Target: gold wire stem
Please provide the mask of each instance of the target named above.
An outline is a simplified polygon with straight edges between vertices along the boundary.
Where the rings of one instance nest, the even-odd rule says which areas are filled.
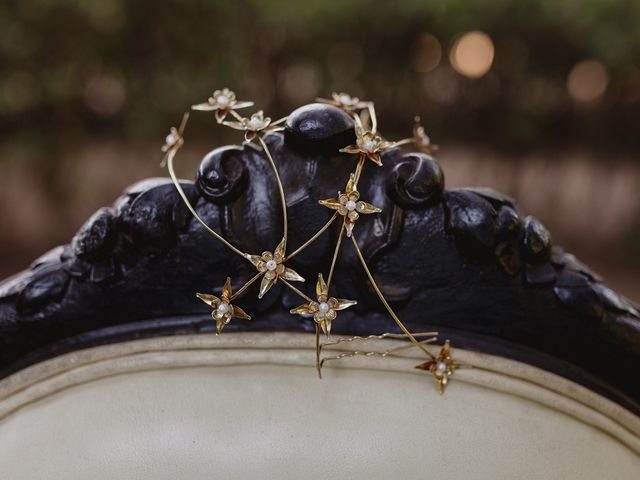
[[[372,274],[367,265],[356,240],[355,235],[352,234],[351,238],[357,254],[366,274],[376,293],[392,318],[401,329],[409,338],[414,345],[422,350],[430,359],[436,358],[423,346],[417,340],[409,331],[401,320],[397,316],[389,304],[380,290]]]
[[[324,226],[308,240],[297,249],[293,252],[288,255],[283,261],[285,262],[292,258],[304,250],[308,246],[312,243],[326,231],[331,225],[337,217],[338,213],[337,210],[334,214]]]
[[[288,115],[270,123],[269,126],[274,126],[279,125],[287,121],[288,119]]]
[[[189,210],[200,224],[212,235],[232,251],[246,259],[248,259],[249,255],[235,247],[220,235],[207,225],[197,213],[189,201],[185,193],[178,180],[173,167],[173,162],[176,151],[169,152],[167,159],[167,166],[172,181],[183,201]]]
[[[369,113],[371,124],[371,131],[374,135],[375,134],[377,130],[377,118],[375,110],[375,106],[373,102],[368,102],[367,108]]]
[[[321,351],[320,336],[320,326],[316,323],[315,337],[316,357],[316,368],[319,379],[322,379],[322,370],[321,372],[322,364],[320,358]]]
[[[385,339],[389,338],[394,339],[404,339],[408,336],[404,334],[386,332],[378,335],[373,334],[366,336],[339,337],[336,341],[323,343],[322,347],[338,345],[342,343],[348,343],[356,341],[366,341],[376,339]],[[435,341],[439,332],[420,332],[413,334],[415,338],[423,337],[434,337],[427,340],[432,340]],[[408,346],[398,347],[398,349],[414,346],[411,344],[406,345]]]
[[[409,144],[415,143],[415,138],[406,138],[393,143],[393,147],[396,147],[404,145]]]
[[[394,355],[398,351],[414,346],[413,344],[409,344],[391,349],[386,351],[381,352],[375,351],[357,351],[346,352],[330,357],[326,357],[320,360],[320,369],[326,361],[333,360],[338,360],[344,358],[359,356],[363,356],[370,357],[374,356],[385,357]],[[429,338],[418,343],[422,346],[426,344],[434,343],[436,340],[436,338]],[[324,343],[323,346],[327,346]]]
[[[190,112],[184,112],[181,122],[177,130],[178,134],[183,141],[183,135],[188,121],[190,116]],[[168,159],[169,154],[170,155],[171,151],[169,151],[164,157],[160,164],[160,167],[163,168],[166,166]],[[173,151],[174,155],[177,151],[176,147]]]
[[[249,280],[237,291],[230,297],[230,301],[232,301],[238,297],[251,285],[265,273],[263,272],[259,272],[253,277]]]
[[[366,155],[362,153],[361,152],[359,159],[355,172],[354,188],[358,189],[357,188],[357,185],[359,181],[366,159]]]
[[[241,122],[243,119],[244,118],[233,109],[232,108],[229,112],[235,119]]]
[[[327,285],[327,289],[330,287],[334,271],[342,240],[345,231],[345,227],[344,223],[343,223],[340,231],[334,252],[330,269],[328,276]]]
[[[287,208],[286,199],[282,183],[280,177],[279,173],[276,166],[271,154],[267,146],[262,137],[258,134],[258,139],[269,161],[274,172],[278,187],[281,199],[283,219],[283,236],[285,248],[284,251],[286,251],[286,244],[288,236],[288,229]]]
[[[278,279],[281,281],[290,289],[308,302],[312,302],[315,301],[302,292],[283,278],[281,277]]]

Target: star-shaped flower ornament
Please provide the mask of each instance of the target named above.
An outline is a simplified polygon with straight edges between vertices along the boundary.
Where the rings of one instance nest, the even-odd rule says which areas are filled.
[[[276,283],[279,278],[290,281],[304,282],[306,280],[292,269],[285,266],[283,262],[286,245],[284,237],[273,253],[266,251],[259,255],[249,255],[249,260],[263,276],[260,287],[258,298],[262,298],[271,287]]]
[[[196,293],[196,296],[213,309],[211,315],[216,324],[216,335],[220,334],[225,326],[230,322],[232,318],[238,318],[246,320],[252,319],[244,310],[237,306],[231,304],[232,293],[231,284],[231,279],[228,277],[224,285],[220,299],[216,295]]]
[[[260,133],[266,131],[276,131],[280,129],[279,124],[286,120],[286,117],[275,122],[272,122],[270,117],[264,117],[264,112],[261,110],[253,114],[252,114],[250,118],[242,118],[238,121],[227,121],[223,124],[235,129],[245,131],[245,142],[250,143]]]
[[[319,200],[320,204],[337,212],[344,217],[344,223],[346,234],[350,238],[356,222],[361,214],[367,214],[378,213],[383,210],[369,203],[359,200],[360,194],[357,189],[355,180],[355,176],[352,172],[344,193],[339,193],[338,198]]]
[[[351,113],[357,110],[365,109],[369,106],[369,102],[360,101],[359,97],[354,97],[344,92],[340,93],[335,93],[331,93],[332,99],[319,98],[315,99],[320,102],[335,106],[349,113]]]
[[[430,139],[421,123],[421,120],[419,116],[416,116],[414,120],[414,127],[413,131],[414,137],[414,142],[418,149],[425,153],[430,155],[439,150],[439,146],[431,143],[431,139]]]
[[[397,146],[397,142],[390,142],[384,139],[374,131],[365,129],[359,115],[354,115],[356,139],[356,144],[341,148],[340,152],[352,154],[358,154],[366,157],[378,165],[382,167],[381,153]]]
[[[317,301],[312,301],[290,310],[290,313],[306,316],[313,316],[314,320],[320,327],[325,335],[329,337],[332,325],[332,321],[337,317],[337,311],[343,310],[358,303],[354,300],[338,299],[333,297],[329,297],[328,292],[328,287],[323,278],[322,274],[319,274],[316,289]]]
[[[214,111],[217,122],[221,123],[231,111],[252,106],[255,103],[248,101],[237,101],[235,93],[227,88],[223,88],[222,90],[216,90],[206,102],[191,106],[193,110],[206,111]]]
[[[186,112],[181,122],[180,126],[177,128],[171,126],[169,134],[165,137],[165,144],[161,147],[161,151],[166,154],[162,162],[163,166],[166,162],[167,158],[171,153],[175,153],[181,148],[184,143],[184,139],[183,136],[189,116]]]
[[[456,362],[451,358],[450,347],[450,342],[448,339],[441,348],[437,356],[433,359],[414,367],[416,368],[430,372],[435,378],[440,394],[443,394],[451,376],[455,370],[462,366]]]

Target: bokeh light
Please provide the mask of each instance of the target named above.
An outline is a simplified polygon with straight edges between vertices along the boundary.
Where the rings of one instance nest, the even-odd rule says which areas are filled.
[[[579,102],[592,102],[600,98],[605,92],[607,88],[609,80],[607,71],[603,64],[595,60],[584,60],[574,65],[567,78],[567,90],[573,99]]]
[[[317,69],[313,64],[307,63],[298,63],[285,68],[279,76],[278,81],[278,89],[279,93],[289,104],[294,105],[302,103],[318,95],[320,82]]]
[[[640,182],[640,30],[637,25],[640,8],[638,0],[551,1],[379,2],[372,8],[363,8],[363,2],[173,2],[109,0],[23,0],[0,6],[0,246],[0,278],[16,272],[48,248],[68,241],[85,219],[100,206],[110,205],[126,185],[146,177],[164,175],[158,166],[158,140],[190,104],[205,100],[214,88],[230,87],[275,120],[308,102],[341,91],[376,102],[382,130],[392,139],[406,137],[414,115],[420,115],[433,140],[444,147],[438,154],[451,187],[480,183],[507,192],[552,229],[557,242],[592,264],[630,296],[638,298],[640,272]],[[191,176],[206,148],[236,142],[235,132],[212,125],[210,116],[197,115],[189,121],[189,141],[180,163],[181,175]],[[565,168],[574,152],[583,152],[577,161],[589,168]],[[576,188],[576,177],[593,187]],[[603,178],[601,167],[612,175]]]
[[[104,116],[114,115],[120,111],[124,104],[126,95],[124,83],[119,76],[107,74],[98,74],[89,78],[85,86],[84,93],[84,101],[87,107],[97,114]]]
[[[440,43],[436,37],[430,33],[425,32],[419,35],[417,39],[413,61],[413,69],[417,72],[424,73],[432,71],[437,67],[441,60],[442,52],[442,48]]]
[[[491,39],[486,33],[478,31],[474,31],[463,34],[453,45],[450,52],[450,61],[454,69],[459,73],[470,78],[479,78],[485,75],[490,69],[493,63],[495,51],[494,45]]]

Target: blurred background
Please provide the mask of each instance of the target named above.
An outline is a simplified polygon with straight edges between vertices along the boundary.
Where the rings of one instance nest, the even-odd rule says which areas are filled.
[[[444,168],[448,187],[486,185],[513,195],[525,210],[541,219],[552,230],[554,240],[600,272],[611,286],[640,302],[640,4],[637,0],[568,0],[326,1],[243,0],[231,1],[22,0],[0,4],[0,279],[18,271],[51,246],[67,242],[86,218],[100,206],[109,205],[128,184],[149,176],[166,175],[159,167],[163,138],[190,104],[205,101],[215,87],[230,86],[241,100],[253,100],[272,117],[281,116],[318,96],[344,91],[376,102],[382,130],[390,140],[409,135],[414,114],[420,114],[434,142],[442,145],[437,157]],[[200,158],[212,147],[237,140],[237,135],[217,127],[206,114],[191,119],[179,174],[191,179]]]

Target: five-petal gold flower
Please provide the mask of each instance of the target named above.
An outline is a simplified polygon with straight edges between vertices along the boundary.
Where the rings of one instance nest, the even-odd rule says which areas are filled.
[[[290,281],[294,281],[305,282],[304,278],[292,269],[285,266],[283,262],[284,260],[285,248],[286,244],[284,238],[273,253],[267,251],[263,252],[261,256],[251,254],[248,258],[254,265],[259,272],[264,274],[260,288],[258,298],[262,298],[267,291],[276,283],[279,278]]]
[[[354,300],[338,299],[333,297],[329,297],[328,292],[328,287],[323,278],[322,274],[319,274],[316,289],[317,301],[311,301],[289,311],[293,314],[296,314],[309,316],[313,316],[315,321],[326,335],[329,336],[332,326],[332,322],[337,316],[337,311],[343,310],[358,303]]]
[[[352,232],[356,222],[361,214],[367,214],[378,213],[383,210],[369,203],[359,200],[360,196],[355,183],[355,176],[352,172],[344,193],[339,193],[338,198],[319,200],[320,204],[337,212],[344,217],[344,224],[347,237],[351,237]]]
[[[340,152],[355,154],[359,154],[365,156],[378,165],[382,166],[380,154],[396,146],[396,143],[388,141],[384,139],[374,131],[365,129],[359,115],[354,115],[356,139],[356,144],[341,148]]]
[[[414,142],[418,149],[427,154],[431,154],[439,150],[439,146],[431,143],[430,137],[427,134],[423,126],[422,126],[420,117],[416,116],[414,120],[414,127],[413,131],[414,137]]]
[[[320,102],[335,106],[349,113],[351,113],[357,110],[363,109],[368,107],[370,103],[362,101],[357,97],[353,97],[345,92],[337,93],[333,92],[331,95],[332,99],[317,98],[316,100]]]
[[[214,111],[217,122],[221,124],[228,114],[233,110],[249,107],[253,105],[253,102],[241,101],[236,100],[236,94],[227,88],[223,88],[222,90],[216,90],[206,102],[191,106],[193,110],[206,111]]]
[[[446,341],[435,358],[419,365],[415,367],[429,372],[433,375],[436,381],[440,394],[443,394],[451,376],[456,369],[461,366],[451,358],[450,347],[450,341],[446,339]]]
[[[231,279],[228,277],[224,285],[220,299],[214,295],[208,294],[196,293],[196,296],[213,309],[211,315],[216,324],[216,335],[220,334],[225,326],[230,322],[232,318],[237,318],[249,320],[252,319],[244,310],[237,306],[231,304],[232,293],[231,284]]]
[[[252,114],[250,118],[243,117],[238,121],[227,121],[223,124],[235,129],[245,131],[245,141],[248,143],[252,141],[259,133],[268,130],[274,131],[279,129],[274,127],[285,120],[286,118],[281,119],[276,122],[272,122],[270,117],[264,117],[264,112],[261,110],[253,114]]]
[[[182,146],[184,142],[183,134],[189,117],[189,113],[184,113],[180,126],[176,130],[175,126],[170,128],[170,132],[165,138],[165,144],[161,147],[161,151],[166,154],[162,163],[163,166],[166,161],[169,154],[177,152]]]

